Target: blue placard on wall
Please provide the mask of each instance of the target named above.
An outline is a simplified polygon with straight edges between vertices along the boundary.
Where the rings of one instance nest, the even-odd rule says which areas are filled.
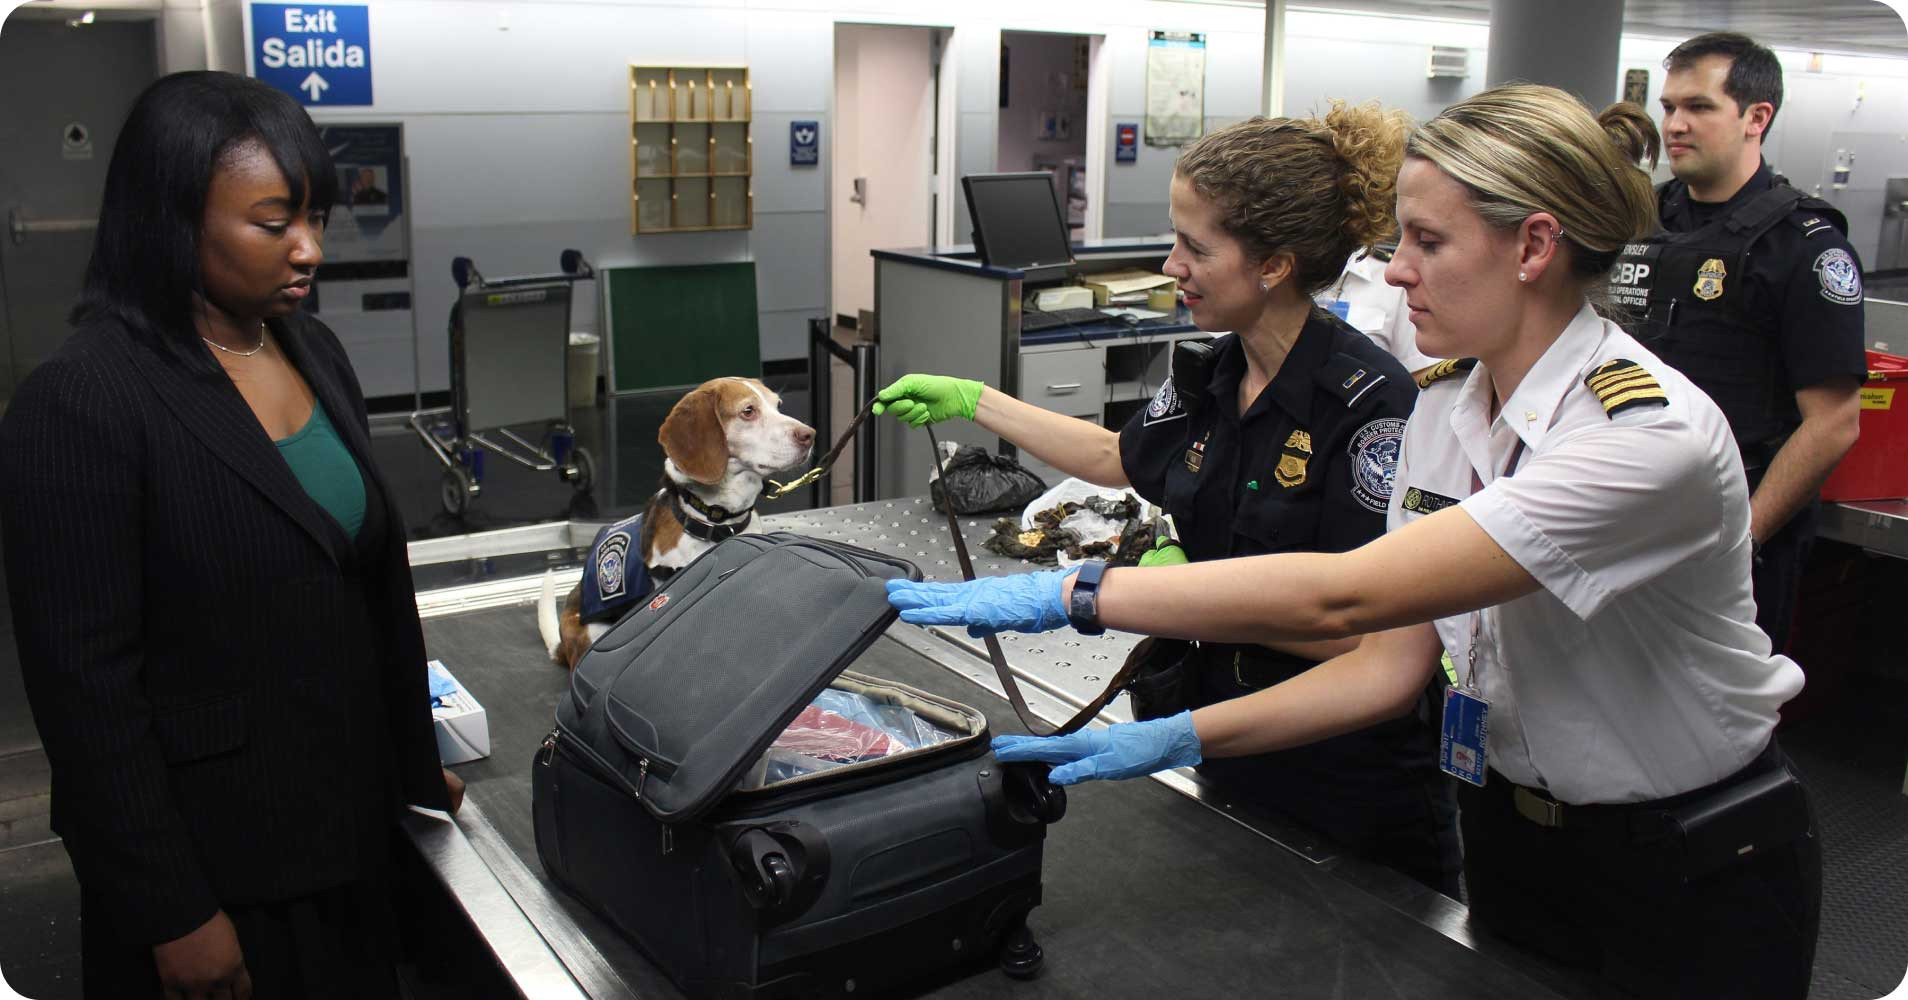
[[[1115,129],[1116,137],[1116,162],[1135,162],[1137,157],[1138,139],[1138,123],[1116,123]]]
[[[792,121],[790,136],[790,165],[816,165],[819,159],[819,123],[815,121]]]
[[[361,106],[373,104],[371,49],[367,6],[348,4],[296,4],[254,3],[250,5],[252,36],[252,74],[258,79],[297,98],[301,104],[312,107]]]

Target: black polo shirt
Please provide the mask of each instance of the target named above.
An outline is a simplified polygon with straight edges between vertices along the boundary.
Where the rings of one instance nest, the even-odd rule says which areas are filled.
[[[1807,206],[1798,206],[1787,220],[1772,227],[1752,245],[1747,259],[1749,296],[1743,312],[1755,319],[1752,335],[1773,338],[1781,367],[1777,382],[1798,391],[1842,374],[1862,379],[1868,371],[1859,257],[1843,234]],[[1743,187],[1722,204],[1693,201],[1682,181],[1670,180],[1659,190],[1659,215],[1666,231],[1682,233],[1700,229],[1777,184],[1776,176],[1765,161]],[[1791,428],[1800,421],[1792,397],[1781,402],[1780,422]],[[1830,266],[1838,262],[1853,262],[1855,275],[1851,288],[1847,269]],[[1700,387],[1705,383],[1703,371],[1687,371]]]
[[[1222,336],[1199,413],[1190,414],[1168,380],[1147,408],[1134,416],[1120,434],[1122,466],[1135,491],[1173,516],[1189,559],[1201,560],[1289,551],[1344,551],[1382,535],[1403,430],[1417,390],[1405,368],[1366,337],[1328,313],[1315,309],[1279,371],[1240,417],[1237,398],[1247,361],[1238,336]]]

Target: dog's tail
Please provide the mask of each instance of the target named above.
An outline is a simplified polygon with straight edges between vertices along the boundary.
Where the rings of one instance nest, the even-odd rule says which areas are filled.
[[[556,584],[553,570],[546,570],[541,593],[537,602],[537,620],[539,631],[550,657],[554,660],[558,646],[561,640],[559,618],[556,600]]]

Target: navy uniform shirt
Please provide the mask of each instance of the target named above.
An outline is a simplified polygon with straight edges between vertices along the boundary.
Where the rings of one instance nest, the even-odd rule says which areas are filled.
[[[1794,210],[1789,219],[1770,228],[1750,249],[1746,314],[1763,320],[1754,334],[1776,338],[1774,354],[1781,360],[1778,382],[1792,391],[1778,403],[1777,422],[1791,430],[1799,421],[1792,393],[1842,375],[1863,379],[1867,371],[1860,261],[1845,235],[1804,205]],[[1773,170],[1764,162],[1750,180],[1725,203],[1705,203],[1692,200],[1685,184],[1672,180],[1663,186],[1658,197],[1661,222],[1669,232],[1690,232],[1708,224],[1777,184]],[[1692,370],[1689,374],[1701,387],[1705,373]]]
[[[1173,516],[1189,559],[1201,560],[1289,551],[1343,552],[1381,535],[1405,424],[1417,390],[1401,363],[1336,317],[1315,309],[1277,374],[1240,417],[1237,397],[1247,362],[1238,336],[1222,336],[1198,414],[1191,415],[1169,382],[1120,433],[1122,466],[1135,491]]]

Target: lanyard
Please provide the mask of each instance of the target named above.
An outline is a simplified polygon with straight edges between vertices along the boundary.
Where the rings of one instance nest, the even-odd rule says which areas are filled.
[[[1470,639],[1467,649],[1466,671],[1460,686],[1467,690],[1476,691],[1475,680],[1478,641],[1480,637],[1483,608],[1473,611]],[[1502,474],[1495,478],[1508,478],[1513,475],[1522,456],[1525,445],[1522,437],[1517,437]],[[1484,484],[1474,467],[1471,478],[1472,495],[1482,492]]]

